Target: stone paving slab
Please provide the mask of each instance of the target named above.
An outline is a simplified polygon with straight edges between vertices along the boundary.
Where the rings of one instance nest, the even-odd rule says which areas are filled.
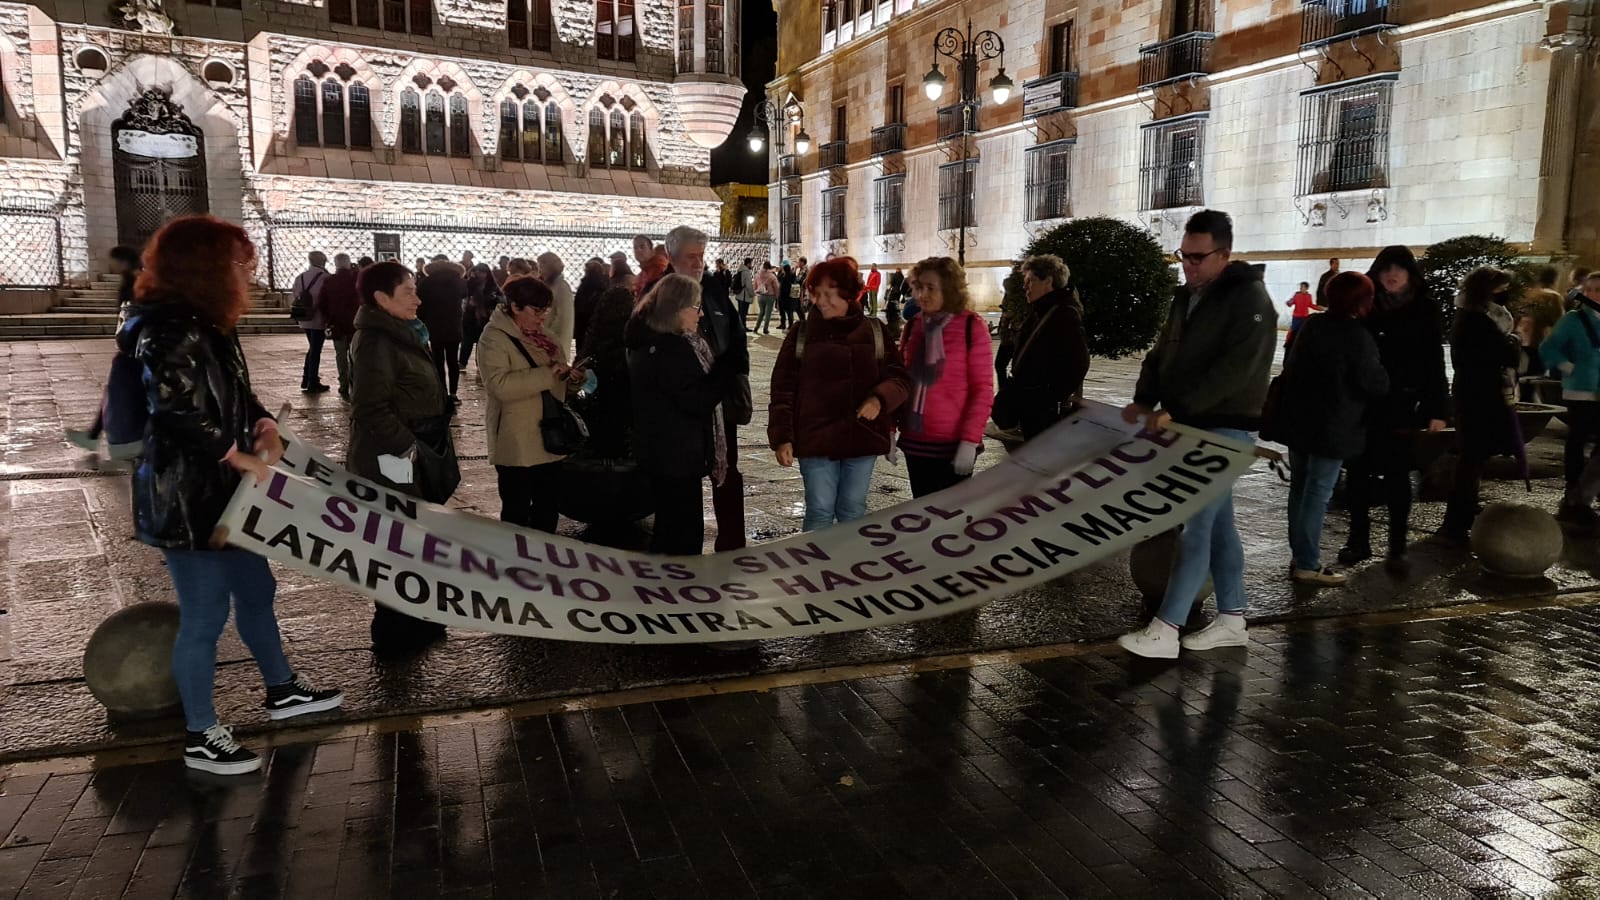
[[[111,352],[108,341],[0,344],[0,611],[0,759],[160,741],[182,728],[176,719],[134,724],[111,723],[83,686],[80,659],[88,634],[104,616],[133,601],[174,599],[158,553],[133,541],[127,479],[86,471],[83,454],[61,440],[65,425],[89,421],[98,400],[100,378]],[[462,632],[410,664],[380,665],[367,650],[368,600],[301,575],[280,570],[279,616],[292,659],[306,675],[346,689],[346,715],[356,718],[458,709],[535,698],[979,650],[1103,639],[1133,626],[1141,613],[1123,554],[1039,588],[1004,598],[976,612],[930,623],[822,637],[763,642],[756,651],[730,653],[686,646],[656,648],[580,645]],[[1392,572],[1380,563],[1366,565],[1343,589],[1315,591],[1289,583],[1283,513],[1288,487],[1262,467],[1240,481],[1238,507],[1246,543],[1252,616],[1260,621],[1394,608],[1422,608],[1489,597],[1544,596],[1593,588],[1600,580],[1600,554],[1594,541],[1568,539],[1562,561],[1545,579],[1520,584],[1486,577],[1463,551],[1424,540],[1442,514],[1441,504],[1419,504],[1412,525],[1415,545],[1410,569]],[[757,425],[740,432],[751,534],[762,541],[797,531],[803,506],[799,474],[774,463],[764,443],[765,373],[776,355],[778,340],[764,337],[754,344]],[[303,340],[295,336],[245,339],[253,379],[268,406],[290,402],[289,424],[337,458],[345,451],[345,407],[332,393],[306,398],[297,391]],[[230,625],[220,649],[218,700],[220,715],[248,734],[265,727],[256,670]],[[469,456],[484,454],[481,390],[471,367],[463,378],[457,445]],[[492,468],[482,460],[466,461],[463,485],[451,505],[493,516],[499,511]],[[1529,501],[1553,509],[1559,486],[1559,441],[1547,436],[1533,443],[1534,493]],[[1096,361],[1086,393],[1109,403],[1127,401],[1138,361]],[[868,504],[874,511],[910,499],[903,469],[880,462]],[[1497,481],[1486,486],[1491,496],[1528,499],[1519,481]],[[1333,549],[1343,541],[1344,516],[1333,514],[1323,543]],[[79,477],[30,479],[19,476],[36,471],[77,473]],[[991,447],[979,464],[989,465],[1002,451]],[[565,521],[564,530],[581,537],[581,526]],[[1504,479],[1514,475],[1507,463],[1495,471]],[[332,377],[332,359],[325,353],[325,377]]]
[[[1592,715],[1600,678],[1600,606],[1575,604],[1495,613],[1464,609],[1435,616],[1370,616],[1252,628],[1251,646],[1161,662],[1131,659],[1110,646],[1061,647],[988,664],[938,667],[532,716],[478,714],[467,721],[387,722],[310,741],[290,733],[268,751],[263,774],[232,779],[187,774],[177,761],[64,760],[0,767],[0,898],[228,896],[665,898],[906,897],[1592,897],[1600,894],[1600,720]]]

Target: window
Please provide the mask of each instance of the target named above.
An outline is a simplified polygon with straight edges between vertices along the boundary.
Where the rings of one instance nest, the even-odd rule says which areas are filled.
[[[1163,209],[1202,205],[1203,201],[1202,185],[1205,117],[1201,114],[1152,124],[1144,128],[1141,161],[1141,209]]]
[[[319,82],[312,74],[328,73],[327,68],[319,59],[311,63],[311,73],[300,75],[294,83],[294,105],[293,109],[295,141],[298,146],[309,147],[371,149],[371,120],[370,93],[366,86],[358,82],[347,84],[340,78],[355,73],[344,64]]]
[[[825,240],[844,240],[846,236],[846,222],[845,205],[847,188],[840,187],[825,190],[822,195],[822,232]]]
[[[976,223],[976,204],[974,191],[978,159],[970,159],[940,166],[940,179],[939,202],[940,229],[955,229],[963,226],[974,227]]]
[[[1028,221],[1036,222],[1070,217],[1070,208],[1072,139],[1040,145],[1027,151],[1026,210]]]
[[[1297,195],[1339,191],[1362,190],[1387,186],[1388,138],[1393,86],[1397,77],[1391,74],[1313,90],[1302,94],[1302,108]]]
[[[596,42],[598,58],[622,61],[631,61],[635,59],[635,35],[634,6],[632,0],[596,0]]]
[[[1046,74],[1056,74],[1072,71],[1072,46],[1073,24],[1070,20],[1053,26],[1049,30],[1048,62],[1049,68]]]
[[[550,52],[552,48],[552,17],[550,0],[508,0],[506,20],[509,46],[513,48]]]
[[[785,244],[798,244],[800,240],[800,232],[801,198],[797,196],[783,197],[780,203],[780,228],[781,242]]]
[[[625,168],[629,157],[627,145],[627,126],[625,114],[620,108],[612,108],[609,119],[610,138],[607,161],[610,168]]]
[[[905,175],[894,175],[876,179],[874,183],[875,191],[875,200],[874,207],[877,235],[904,234],[903,213]]]
[[[626,98],[619,102],[608,95],[603,95],[598,106],[591,109],[589,116],[589,163],[592,168],[605,168],[643,170],[647,168],[648,145],[646,137],[645,116],[635,108],[632,100]]]
[[[839,104],[834,111],[834,120],[833,141],[847,141],[848,109],[846,104]]]
[[[645,121],[642,113],[635,112],[630,116],[629,135],[629,146],[630,150],[629,167],[638,170],[643,170],[646,165]]]
[[[554,100],[546,102],[544,121],[544,162],[548,164],[564,163],[564,150],[561,108]]]
[[[606,164],[606,114],[602,109],[596,107],[591,110],[589,117],[589,129],[588,142],[589,163],[591,167],[603,168]]]
[[[836,15],[835,2],[824,2],[823,7],[823,22],[822,29],[825,34],[836,30],[837,24],[835,16]]]
[[[724,20],[724,0],[706,0],[705,10],[705,35],[706,69],[707,73],[722,74],[727,72],[724,44],[725,29]]]
[[[1171,36],[1175,37],[1195,32],[1208,32],[1212,30],[1213,17],[1212,0],[1172,0],[1173,24]]]
[[[330,23],[350,25],[393,32],[401,32],[425,36],[432,35],[432,0],[328,0],[328,14]]]
[[[678,71],[683,72],[695,72],[695,0],[679,0],[677,28],[678,32]]]
[[[890,87],[886,107],[886,124],[905,124],[904,101],[904,87],[900,83]]]
[[[465,95],[452,91],[448,95],[435,85],[421,91],[408,87],[401,92],[401,117],[400,140],[402,152],[444,156],[471,157],[471,119]],[[425,77],[419,76],[419,81],[428,82]]]

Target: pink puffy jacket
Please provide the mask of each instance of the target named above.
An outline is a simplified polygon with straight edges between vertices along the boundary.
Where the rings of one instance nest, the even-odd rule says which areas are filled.
[[[952,455],[958,442],[981,443],[992,408],[994,396],[994,373],[992,343],[986,324],[977,314],[968,311],[955,316],[943,329],[945,360],[942,376],[930,389],[924,405],[923,428],[919,433],[904,429],[899,442],[905,451],[914,455],[945,455],[946,447]],[[926,313],[913,319],[911,331],[903,345],[905,363],[909,372],[922,353]],[[901,422],[910,408],[909,402],[901,408]]]

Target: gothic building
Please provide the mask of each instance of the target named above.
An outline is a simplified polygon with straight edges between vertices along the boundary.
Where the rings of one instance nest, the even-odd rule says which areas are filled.
[[[1535,257],[1600,264],[1600,80],[1595,0],[1123,0],[1114,4],[1078,0],[823,0],[781,4],[778,74],[766,89],[780,122],[773,139],[770,213],[786,257],[847,252],[865,261],[898,266],[932,254],[954,255],[962,240],[977,291],[992,300],[1011,261],[1039,231],[1072,217],[1110,216],[1138,223],[1172,249],[1191,210],[1210,205],[1234,214],[1239,250],[1265,265],[1269,289],[1286,301],[1300,280],[1315,282],[1331,256],[1362,267],[1386,244],[1426,245],[1464,234],[1499,234]],[[970,73],[935,46],[959,53],[970,26],[978,67]],[[936,61],[947,84],[935,99],[927,97],[924,78]],[[1002,100],[989,89],[1000,76],[1016,87]],[[962,81],[979,102],[963,110]]]
[[[739,0],[180,0],[130,0],[111,8],[96,0],[44,0],[33,5],[0,1],[0,289],[78,283],[103,270],[106,251],[118,244],[138,245],[170,216],[205,211],[244,224],[263,251],[262,282],[282,289],[312,249],[404,259],[470,250],[481,260],[554,248],[570,261],[625,246],[627,236],[682,223],[717,231],[721,204],[709,185],[709,149],[723,142],[739,111]]]

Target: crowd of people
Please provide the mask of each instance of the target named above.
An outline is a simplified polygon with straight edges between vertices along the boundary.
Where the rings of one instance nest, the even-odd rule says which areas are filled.
[[[719,552],[746,545],[738,430],[753,421],[749,335],[769,335],[775,309],[783,336],[771,377],[766,440],[778,464],[800,468],[806,531],[863,518],[876,460],[904,461],[913,497],[944,491],[972,475],[989,422],[1031,440],[1074,411],[1090,367],[1083,305],[1058,257],[1032,256],[1018,264],[1029,313],[998,349],[955,260],[936,256],[888,274],[848,258],[706,265],[707,234],[679,226],[658,243],[641,234],[629,252],[588,259],[574,291],[554,253],[487,266],[471,260],[369,261],[314,253],[294,286],[293,313],[309,336],[303,391],[324,392],[315,363],[325,338],[334,341],[339,393],[349,404],[348,468],[357,475],[434,503],[446,501],[460,480],[451,433],[461,372],[476,352],[486,434],[504,522],[549,533],[558,527],[563,464],[585,446],[634,455],[650,487],[652,553],[693,556],[704,552],[704,498],[709,484]],[[1287,524],[1294,581],[1338,585],[1346,574],[1322,562],[1321,533],[1329,498],[1344,471],[1351,532],[1337,559],[1348,566],[1372,557],[1370,507],[1388,506],[1388,559],[1405,560],[1411,499],[1411,437],[1456,423],[1460,456],[1441,534],[1460,541],[1474,522],[1484,461],[1520,448],[1514,408],[1518,376],[1536,368],[1560,374],[1571,417],[1562,518],[1593,525],[1600,473],[1600,403],[1600,275],[1582,275],[1568,311],[1550,316],[1548,297],[1513,301],[1509,273],[1483,267],[1463,280],[1448,341],[1413,254],[1403,246],[1384,249],[1367,273],[1331,271],[1292,302],[1298,314],[1281,376],[1271,381],[1279,318],[1257,267],[1233,258],[1232,220],[1208,209],[1189,219],[1176,257],[1184,278],[1122,416],[1154,433],[1173,423],[1249,443],[1253,431],[1287,446],[1291,472]],[[216,643],[231,607],[264,678],[269,716],[281,718],[335,708],[343,697],[297,677],[284,655],[272,609],[274,580],[260,556],[213,546],[213,529],[241,476],[262,477],[283,453],[275,421],[255,397],[234,325],[248,304],[256,251],[243,230],[208,216],[170,221],[130,270],[131,295],[118,355],[138,365],[146,424],[133,487],[139,538],[164,552],[183,618],[174,659],[187,725],[186,764],[217,773],[252,771],[260,761],[217,722],[211,699]],[[1148,624],[1118,640],[1129,651],[1149,658],[1246,644],[1244,557],[1229,493],[1197,511],[1181,529],[1165,598]],[[376,605],[370,627],[374,650],[386,656],[413,655],[444,636],[443,626]],[[1199,631],[1180,633],[1206,580],[1213,581],[1219,615]],[[1448,385],[1443,360],[1448,346],[1456,378]]]

